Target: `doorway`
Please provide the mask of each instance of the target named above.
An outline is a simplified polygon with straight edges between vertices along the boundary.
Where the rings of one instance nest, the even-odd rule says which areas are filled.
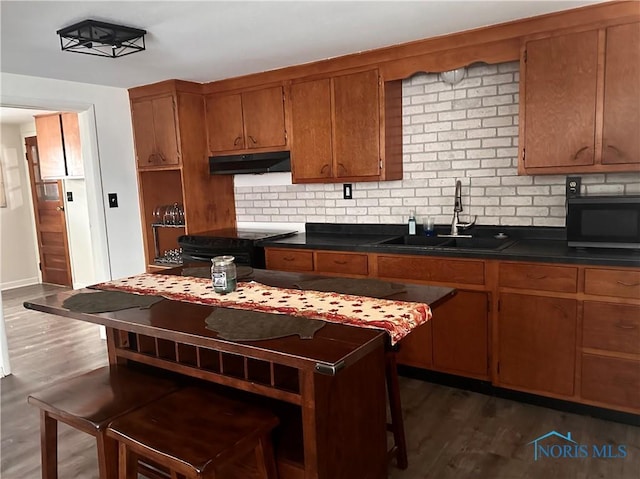
[[[63,185],[61,180],[43,180],[41,176],[36,137],[32,136],[25,138],[26,155],[27,159],[33,204],[37,240],[42,278],[42,282],[68,286],[72,286],[72,274],[66,221],[64,208]]]

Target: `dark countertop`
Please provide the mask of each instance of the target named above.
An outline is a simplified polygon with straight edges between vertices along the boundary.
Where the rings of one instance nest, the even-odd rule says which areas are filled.
[[[511,244],[500,250],[491,250],[429,247],[412,245],[390,244],[381,243],[407,234],[407,225],[360,225],[307,223],[306,232],[285,238],[258,242],[260,246],[285,248],[329,250],[342,251],[418,255],[448,257],[493,259],[555,263],[582,264],[612,266],[640,267],[640,251],[590,248],[568,248],[564,228],[532,227],[505,227],[479,226],[465,232],[477,237],[491,238],[498,233],[508,234]],[[447,225],[436,226],[436,233],[441,234],[447,233]],[[423,235],[421,226],[416,233]]]

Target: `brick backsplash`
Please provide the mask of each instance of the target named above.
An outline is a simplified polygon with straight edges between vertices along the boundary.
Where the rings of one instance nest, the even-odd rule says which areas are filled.
[[[404,179],[396,181],[354,183],[352,200],[342,200],[342,184],[322,184],[292,185],[288,175],[280,174],[280,185],[259,176],[243,179],[244,186],[235,186],[237,220],[241,223],[265,222],[282,223],[325,222],[350,223],[406,223],[410,209],[415,211],[419,221],[428,216],[434,216],[438,224],[451,222],[455,179],[461,179],[464,210],[460,219],[466,221],[470,215],[477,215],[477,224],[490,225],[565,226],[565,175],[517,176],[518,137],[518,61],[496,65],[473,65],[468,68],[466,78],[453,87],[440,81],[438,74],[417,74],[403,81],[403,159]],[[582,174],[582,192],[589,194],[640,194],[640,175],[632,173]]]

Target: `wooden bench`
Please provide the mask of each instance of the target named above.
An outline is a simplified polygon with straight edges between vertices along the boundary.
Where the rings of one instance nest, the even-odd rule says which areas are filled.
[[[247,457],[253,451],[256,460],[258,475],[261,479],[277,479],[277,469],[271,439],[271,432],[280,422],[271,411],[226,397],[208,390],[192,387],[170,394],[113,421],[107,429],[107,435],[118,441],[120,460],[120,479],[137,479],[135,466],[139,460],[149,460],[169,469],[172,479],[177,479],[179,474],[189,479],[202,478],[220,478],[220,471]]]
[[[116,418],[176,390],[178,386],[172,381],[141,373],[120,367],[103,367],[85,374],[61,381],[28,397],[28,403],[40,408],[42,479],[57,479],[57,422],[59,421],[95,437],[97,444],[99,475],[100,479],[117,479],[117,444],[105,435],[107,425]]]

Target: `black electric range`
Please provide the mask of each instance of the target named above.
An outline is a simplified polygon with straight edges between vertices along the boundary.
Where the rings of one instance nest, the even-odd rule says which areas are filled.
[[[214,256],[230,255],[235,257],[235,263],[239,265],[245,265],[257,268],[265,268],[265,258],[264,249],[256,244],[259,240],[283,238],[294,235],[297,231],[284,231],[256,229],[228,228],[203,232],[191,235],[183,235],[178,238],[178,243],[182,251],[183,264],[198,261],[210,262]]]

